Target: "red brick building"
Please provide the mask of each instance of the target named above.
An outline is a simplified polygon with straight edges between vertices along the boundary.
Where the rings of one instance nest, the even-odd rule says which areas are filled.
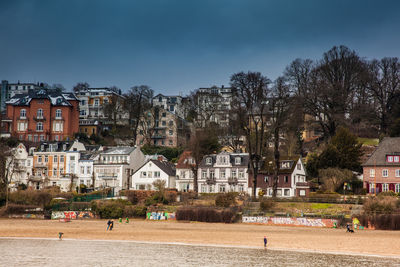
[[[372,154],[370,158],[363,164],[363,178],[364,188],[366,188],[367,192],[373,194],[383,192],[392,191],[400,193],[400,137],[392,137],[394,138],[385,137],[381,142],[377,148]]]
[[[3,123],[5,122],[11,135],[21,140],[36,142],[47,141],[57,141],[66,140],[72,137],[79,129],[79,102],[73,93],[67,93],[51,90],[42,90],[31,90],[26,94],[20,94],[16,95],[6,102],[6,119],[3,119]]]

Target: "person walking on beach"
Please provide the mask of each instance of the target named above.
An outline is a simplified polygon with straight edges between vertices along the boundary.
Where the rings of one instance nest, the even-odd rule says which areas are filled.
[[[265,235],[264,237],[264,247],[266,250],[267,246],[267,239]]]
[[[110,227],[110,231],[112,231],[114,223],[112,219],[111,221]]]
[[[109,230],[112,222],[110,221],[112,220],[108,220],[107,225],[107,232]]]

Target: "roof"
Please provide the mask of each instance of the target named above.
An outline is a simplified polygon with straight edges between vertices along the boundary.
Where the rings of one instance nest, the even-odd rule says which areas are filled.
[[[386,162],[386,155],[399,155],[400,157],[400,137],[385,137],[380,143],[367,161],[362,165],[365,166],[399,166],[400,164],[400,163],[392,163]]]
[[[32,99],[46,99],[50,100],[52,106],[73,106],[69,101],[78,100],[73,93],[65,93],[55,90],[51,90],[41,89],[39,90],[30,90],[26,93],[14,95],[11,99],[6,102],[6,104],[10,104],[16,106],[29,106]]]
[[[101,152],[101,154],[114,155],[129,154],[133,152],[136,148],[137,147],[129,147],[123,146],[120,146],[116,147],[111,147],[106,150]]]
[[[192,165],[188,163],[188,159],[192,157],[191,156],[192,152],[190,151],[184,151],[179,158],[177,164],[176,168],[181,169],[190,169]]]
[[[296,166],[296,164],[300,158],[299,156],[296,157],[281,157],[279,163],[280,163],[280,167],[278,171],[279,174],[292,174]],[[274,160],[267,160],[262,163],[262,166],[260,170],[260,173],[272,174],[275,164]],[[287,163],[286,168],[282,168],[283,164],[281,163]],[[272,164],[269,163],[273,162],[272,163]]]
[[[220,155],[226,154],[230,156],[230,162],[232,166],[242,166],[247,167],[249,163],[249,154],[247,153],[232,153],[226,152],[224,151],[219,154],[215,154],[209,155],[204,156],[200,164],[200,167],[206,167],[211,165],[207,164],[206,163],[206,158],[212,158],[212,164],[213,166],[216,162],[217,156]],[[238,157],[242,158],[241,159],[240,164],[236,164],[234,160]]]
[[[150,162],[155,164],[158,167],[165,173],[170,176],[175,176],[176,174],[176,170],[174,165],[168,162],[163,162],[156,160],[148,160],[135,171],[135,173],[137,172],[143,167]]]
[[[69,150],[74,143],[74,141],[70,141],[60,142],[54,141],[56,142],[42,142],[37,148],[36,152],[62,152],[69,151]]]

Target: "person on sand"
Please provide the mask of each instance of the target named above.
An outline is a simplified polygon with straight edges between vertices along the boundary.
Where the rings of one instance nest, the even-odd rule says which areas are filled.
[[[111,221],[110,227],[110,231],[112,231],[114,223],[112,219]]]
[[[266,250],[267,246],[267,239],[265,235],[264,237],[264,247]]]
[[[111,224],[111,220],[108,220],[107,225],[107,232],[110,228]]]

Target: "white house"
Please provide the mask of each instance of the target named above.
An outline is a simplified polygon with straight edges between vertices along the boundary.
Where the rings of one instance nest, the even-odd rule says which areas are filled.
[[[98,156],[94,160],[93,167],[95,174],[95,187],[98,188],[111,187],[116,195],[121,189],[129,189],[129,180],[134,172],[145,163],[145,156],[138,147],[122,147],[113,147],[100,152]]]
[[[6,168],[5,173],[6,177],[9,181],[9,187],[11,191],[17,190],[18,185],[23,184],[27,185],[28,183],[29,176],[32,174],[33,156],[28,154],[25,146],[21,142],[16,148],[12,149],[11,154],[7,159],[6,164]]]
[[[220,152],[222,153],[204,156],[202,161],[199,166],[198,173],[198,180],[199,188],[201,193],[235,192],[242,192],[247,191],[248,185],[248,174],[249,154],[245,153],[238,153]]]
[[[167,162],[163,162],[156,160],[149,160],[135,172],[133,173],[132,178],[132,188],[139,190],[143,190],[147,189],[149,190],[154,189],[152,185],[154,181],[159,180],[159,179],[165,181],[167,188],[175,188],[175,177],[176,173],[175,169],[173,165]]]
[[[193,167],[195,163],[194,159],[191,155],[191,151],[184,151],[179,158],[177,163],[176,170],[176,188],[180,191],[187,192],[194,189],[193,187],[193,183],[194,175],[192,168]]]

